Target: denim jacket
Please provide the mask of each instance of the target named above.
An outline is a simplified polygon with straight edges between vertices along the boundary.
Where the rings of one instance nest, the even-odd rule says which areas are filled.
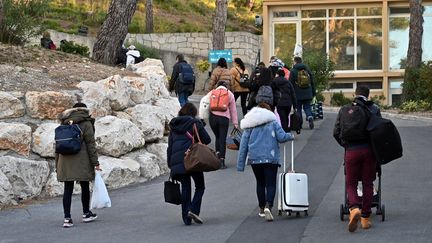
[[[237,167],[237,171],[244,171],[247,157],[248,158],[247,162],[250,164],[254,164],[271,163],[280,165],[280,157],[279,144],[294,139],[294,136],[290,133],[285,132],[276,120],[276,117],[274,113],[264,108],[255,107],[249,112],[245,116],[243,120],[241,120],[240,127],[244,129],[240,144],[238,156]]]

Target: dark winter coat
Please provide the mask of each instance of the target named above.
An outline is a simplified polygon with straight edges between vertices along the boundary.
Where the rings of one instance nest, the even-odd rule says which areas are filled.
[[[171,120],[169,124],[170,130],[167,152],[167,158],[168,166],[171,170],[171,175],[185,174],[184,159],[185,153],[192,143],[191,138],[187,136],[187,132],[193,135],[193,124],[196,124],[199,135],[202,143],[204,144],[208,144],[212,141],[209,135],[206,131],[202,122],[199,120],[190,116],[180,116]]]
[[[96,147],[94,131],[94,119],[90,116],[88,108],[75,108],[64,111],[59,117],[59,119],[62,124],[66,124],[72,120],[74,124],[78,124],[83,134],[83,142],[79,154],[67,155],[56,154],[55,158],[56,162],[57,177],[58,181],[93,181],[95,174],[95,166],[99,165]]]
[[[312,99],[316,94],[313,75],[312,73],[306,65],[302,63],[296,63],[290,71],[290,75],[289,80],[292,84],[295,90],[297,100],[312,100]],[[309,74],[311,79],[311,83],[310,87],[306,88],[301,88],[296,85],[297,78],[299,70],[303,70],[304,68],[308,73]]]
[[[170,92],[174,90],[178,94],[182,92],[186,92],[190,93],[187,95],[191,95],[194,92],[195,86],[194,84],[184,84],[178,81],[179,75],[181,71],[181,63],[187,63],[185,60],[177,62],[174,66],[170,81],[169,82],[169,90]]]
[[[361,147],[366,146],[370,143],[369,140],[369,136],[367,131],[366,128],[364,130],[362,134],[362,138],[354,143],[348,143],[345,141],[341,141],[341,132],[342,130],[340,121],[342,113],[342,109],[341,109],[338,114],[336,120],[333,133],[334,138],[336,139],[339,144],[347,148],[360,146]],[[366,107],[367,107],[367,109],[364,116],[368,116],[366,119],[370,116],[369,112],[378,116],[381,117],[380,109],[379,108],[373,101],[367,100],[360,96],[357,96],[354,100],[353,102],[358,103]]]
[[[297,100],[294,88],[292,84],[284,77],[276,77],[273,81],[273,86],[277,87],[281,94],[281,96],[278,103],[278,106],[285,107],[290,107],[293,105],[295,108],[297,105]]]

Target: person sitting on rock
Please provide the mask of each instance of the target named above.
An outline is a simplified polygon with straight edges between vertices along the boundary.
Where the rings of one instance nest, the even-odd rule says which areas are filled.
[[[42,47],[47,49],[56,50],[56,46],[52,40],[51,41],[50,33],[47,31],[46,30],[43,34],[43,37],[41,39],[41,45]]]
[[[134,45],[130,45],[126,54],[127,59],[126,62],[126,67],[128,68],[130,65],[135,64],[136,64],[143,61],[143,58],[142,58],[139,50],[136,50],[136,48]]]

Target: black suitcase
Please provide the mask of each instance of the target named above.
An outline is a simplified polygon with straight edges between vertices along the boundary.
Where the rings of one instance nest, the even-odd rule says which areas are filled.
[[[289,123],[288,125],[291,131],[295,131],[299,134],[300,134],[302,122],[302,120],[299,113],[295,112],[294,112],[290,114],[289,119]]]

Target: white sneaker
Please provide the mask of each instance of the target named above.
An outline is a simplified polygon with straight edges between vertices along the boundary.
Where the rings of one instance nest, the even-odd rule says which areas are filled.
[[[268,222],[269,220],[269,222],[274,220],[273,216],[269,208],[266,207],[264,210],[265,218]]]
[[[65,218],[64,221],[63,226],[64,228],[68,228],[73,227],[73,222],[71,218]]]
[[[258,216],[264,218],[265,216],[264,209],[260,208],[260,213],[259,211]]]
[[[95,221],[93,220],[97,219],[97,215],[93,213],[90,210],[87,214],[83,214],[83,222],[87,223],[90,222]]]

